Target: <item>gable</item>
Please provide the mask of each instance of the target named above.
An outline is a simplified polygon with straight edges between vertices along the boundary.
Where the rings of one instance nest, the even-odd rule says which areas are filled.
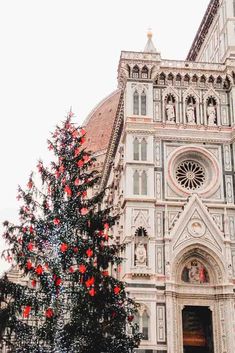
[[[201,244],[217,251],[217,253],[223,253],[224,245],[224,235],[218,227],[216,223],[210,214],[207,208],[195,193],[189,200],[179,218],[173,227],[170,232],[170,237],[172,240],[172,251],[178,251],[184,247],[193,244]]]

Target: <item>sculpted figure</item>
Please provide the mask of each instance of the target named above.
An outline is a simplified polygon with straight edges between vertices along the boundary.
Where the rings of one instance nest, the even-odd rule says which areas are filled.
[[[166,106],[166,113],[167,121],[174,121],[175,119],[175,114],[174,105],[172,101],[169,101]]]
[[[195,110],[193,105],[194,104],[190,102],[187,107],[186,111],[186,115],[188,123],[192,123],[195,124]]]
[[[144,244],[140,241],[137,246],[135,251],[136,261],[136,265],[145,266],[146,264],[147,254]]]
[[[215,125],[216,114],[216,110],[214,105],[211,103],[210,102],[207,108],[208,121],[208,125],[212,126]]]

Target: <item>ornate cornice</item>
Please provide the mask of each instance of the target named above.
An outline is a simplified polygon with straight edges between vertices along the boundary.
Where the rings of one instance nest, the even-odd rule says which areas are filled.
[[[219,0],[211,0],[208,6],[205,14],[200,25],[192,45],[188,54],[186,60],[193,61],[195,61],[200,50],[212,23],[218,11],[219,7]]]

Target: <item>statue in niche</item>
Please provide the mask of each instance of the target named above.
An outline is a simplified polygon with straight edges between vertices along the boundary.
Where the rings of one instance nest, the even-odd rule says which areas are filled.
[[[215,125],[216,117],[216,109],[213,103],[211,102],[210,102],[207,108],[208,124],[209,126],[213,126]]]
[[[195,109],[193,102],[193,101],[191,98],[190,101],[189,101],[187,106],[186,111],[187,122],[193,124],[197,123],[196,122]]]
[[[146,249],[142,241],[141,241],[137,244],[135,252],[135,260],[136,258],[135,264],[138,266],[146,266],[147,254]]]
[[[207,283],[209,282],[209,278],[208,273],[206,269],[203,264],[196,260],[192,260],[194,261],[191,261],[185,266],[183,271],[182,274],[182,280],[187,283],[196,284],[200,284]]]
[[[167,100],[166,111],[166,115],[167,121],[172,122],[176,121],[175,120],[175,109],[173,100],[171,96],[170,97],[168,101]]]

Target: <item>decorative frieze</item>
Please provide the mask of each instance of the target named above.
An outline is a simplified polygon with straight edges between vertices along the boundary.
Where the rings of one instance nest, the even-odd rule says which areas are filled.
[[[159,238],[163,238],[163,212],[161,211],[157,211],[156,214],[156,237]]]
[[[162,344],[166,342],[166,335],[165,318],[165,305],[160,304],[162,305],[157,304],[157,342]]]
[[[227,144],[223,146],[224,156],[224,167],[225,171],[230,171],[232,170],[231,155],[230,145]]]
[[[232,175],[225,175],[225,186],[227,202],[231,204],[234,203],[234,199],[233,184],[233,179]]]
[[[162,173],[160,172],[156,172],[156,198],[157,200],[161,200],[162,198]]]

